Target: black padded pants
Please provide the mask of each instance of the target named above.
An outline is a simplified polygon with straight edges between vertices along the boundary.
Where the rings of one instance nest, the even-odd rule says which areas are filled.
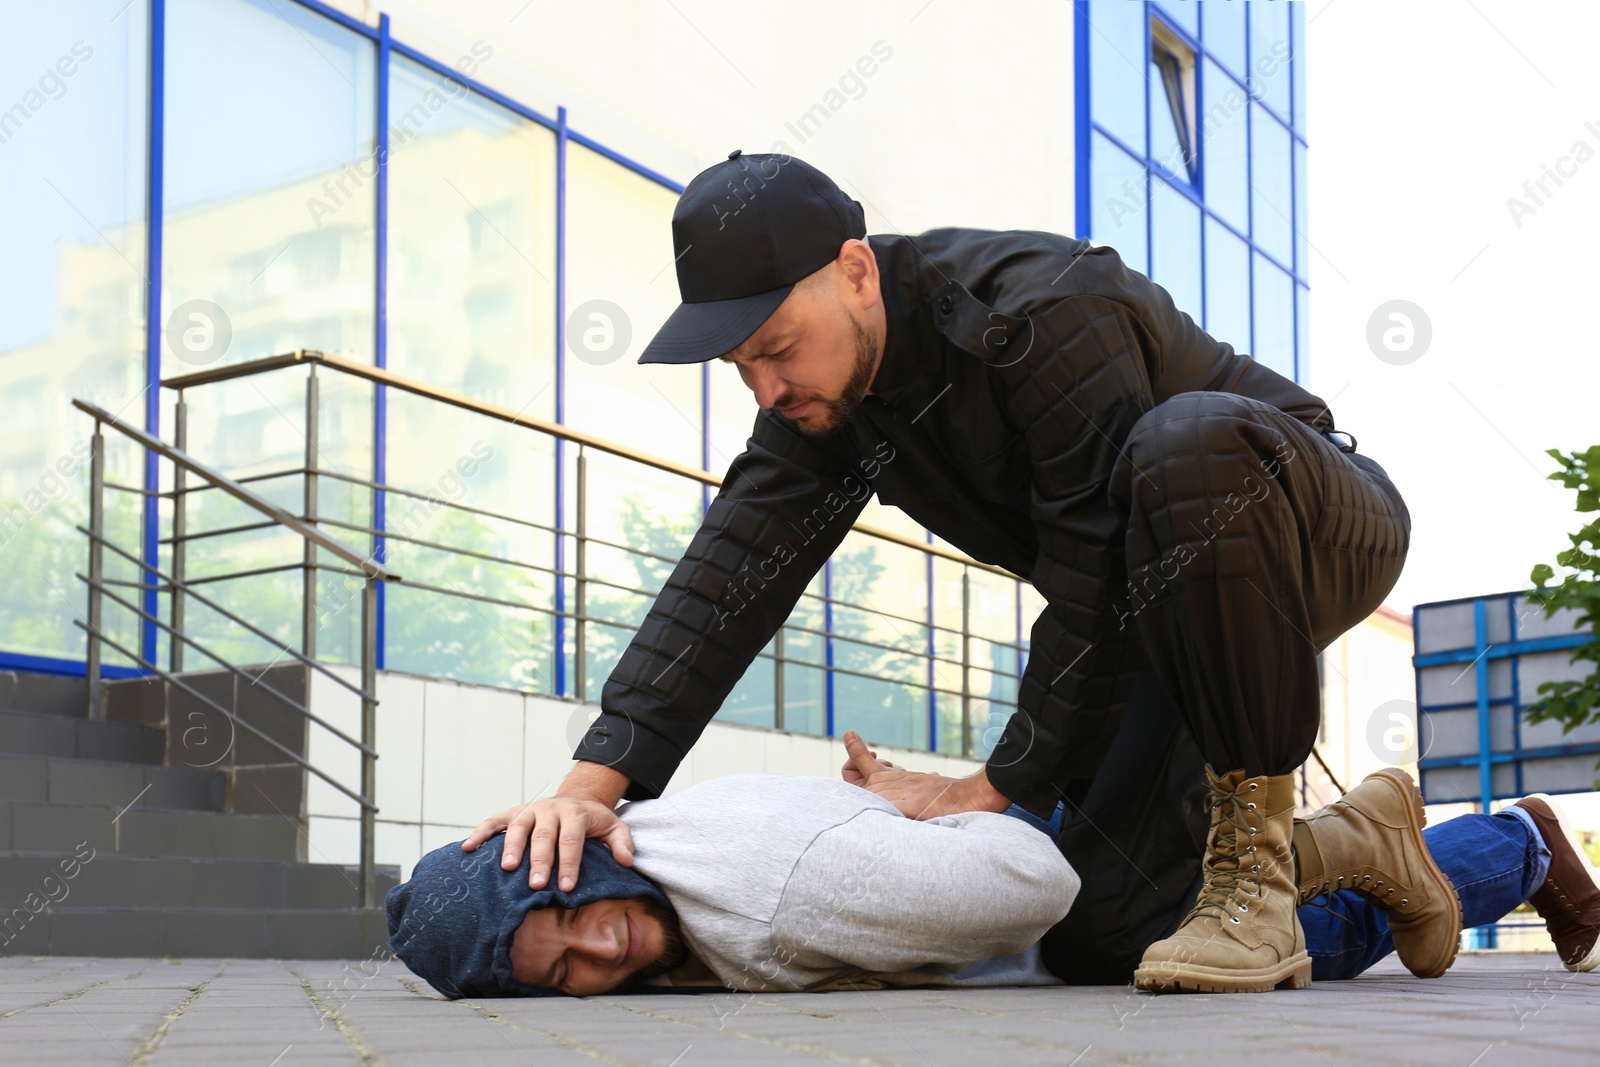
[[[1126,982],[1146,946],[1174,930],[1197,893],[1207,823],[1202,804],[1206,762],[1220,775],[1242,767],[1251,775],[1292,773],[1309,756],[1319,727],[1321,708],[1317,654],[1376,609],[1397,581],[1410,541],[1410,514],[1382,466],[1362,454],[1344,452],[1303,422],[1262,401],[1225,392],[1188,392],[1154,406],[1131,429],[1111,477],[1109,495],[1128,520],[1125,547],[1127,587],[1114,592],[1112,609],[1123,624],[1137,627],[1146,661],[1113,744],[1092,780],[1061,784],[1067,801],[1059,844],[1084,882],[1070,914],[1043,939],[1045,964],[1070,982]]]

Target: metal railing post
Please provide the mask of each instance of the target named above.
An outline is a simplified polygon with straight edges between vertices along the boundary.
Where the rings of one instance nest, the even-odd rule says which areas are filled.
[[[585,632],[586,628],[586,505],[587,459],[583,444],[579,442],[576,460],[576,513],[575,520],[576,538],[574,568],[575,572],[574,623],[575,658],[573,678],[576,697],[580,703],[586,700],[586,672],[585,668],[586,648]]]
[[[305,521],[314,524],[318,516],[318,478],[317,474],[319,386],[314,362],[308,368],[305,399],[306,423],[306,446],[303,505]],[[302,654],[308,657],[316,657],[317,629],[317,547],[308,540],[303,543]]]
[[[86,667],[88,694],[88,718],[96,719],[102,718],[101,683],[102,584],[103,574],[103,552],[101,540],[104,534],[103,496],[104,482],[104,439],[98,418],[91,441],[89,518],[90,540],[89,547]]]
[[[375,805],[376,717],[376,669],[377,579],[369,575],[365,581],[363,593],[361,673],[362,705],[361,741],[366,750],[361,753],[361,794],[370,803],[362,805],[360,815],[360,867],[361,907],[368,908],[377,907],[374,864]]]
[[[186,482],[187,472],[181,464],[173,463],[174,475],[172,561],[172,578],[170,620],[174,633],[183,633],[185,629],[185,604],[182,584],[185,578],[186,558]],[[182,451],[187,451],[187,405],[181,390],[177,394],[174,418],[175,447]],[[182,671],[185,645],[181,640],[170,640],[169,670],[175,674]]]
[[[774,729],[785,729],[784,689],[785,685],[784,668],[783,627],[781,623],[774,636],[774,661],[775,665],[774,684]]]
[[[961,581],[962,604],[961,639],[961,721],[962,737],[961,752],[964,757],[972,757],[971,721],[970,660],[970,636],[969,632],[970,610],[970,578],[968,570],[964,566]]]
[[[589,696],[584,659],[587,649],[584,633],[589,612],[589,581],[589,460],[580,441],[578,447],[578,484],[575,489],[578,496],[578,511],[573,524],[578,532],[578,546],[573,554],[573,573],[577,575],[573,592],[573,690],[578,696],[579,705]]]

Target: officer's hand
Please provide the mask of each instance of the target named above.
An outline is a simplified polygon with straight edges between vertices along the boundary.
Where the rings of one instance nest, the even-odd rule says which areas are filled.
[[[519,865],[524,846],[528,847],[530,862],[529,886],[534,889],[543,889],[558,845],[560,860],[556,886],[568,892],[576,885],[585,838],[598,838],[606,841],[618,863],[631,867],[633,859],[631,832],[609,805],[583,797],[558,795],[510,808],[481,822],[462,843],[462,851],[472,851],[502,829],[506,832],[501,864],[503,869],[514,870]]]
[[[924,820],[944,815],[973,810],[1004,811],[1009,805],[1009,800],[990,785],[983,770],[965,778],[953,778],[933,773],[921,773],[888,767],[874,758],[858,734],[849,730],[844,737],[846,748],[863,780],[860,784],[891,803],[907,817]]]

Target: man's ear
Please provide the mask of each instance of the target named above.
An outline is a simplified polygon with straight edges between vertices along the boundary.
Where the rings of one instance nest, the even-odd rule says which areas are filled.
[[[875,254],[865,240],[852,238],[843,242],[835,262],[840,283],[848,293],[852,294],[858,306],[864,311],[876,306],[880,298],[880,280]]]

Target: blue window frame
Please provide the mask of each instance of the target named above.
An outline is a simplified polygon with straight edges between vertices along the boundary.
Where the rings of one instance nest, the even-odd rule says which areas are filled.
[[[1308,373],[1305,94],[1303,5],[1277,0],[1237,3],[1124,2],[1120,0],[1075,0],[1079,231],[1094,241],[1115,246],[1130,266],[1148,272],[1212,335],[1293,378]],[[1191,121],[1195,168],[1187,169],[1181,148]],[[1143,87],[1129,84],[1134,59],[1146,71]],[[1146,129],[1136,130],[1132,110],[1141,107]],[[1142,183],[1148,198],[1142,205],[1130,201]],[[1131,246],[1142,232],[1147,245],[1142,253]],[[1137,40],[1141,55],[1129,55]]]

